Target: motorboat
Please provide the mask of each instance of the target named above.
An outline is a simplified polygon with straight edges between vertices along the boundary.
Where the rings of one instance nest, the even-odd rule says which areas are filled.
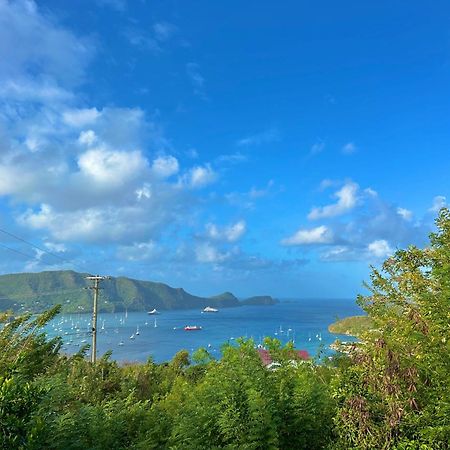
[[[186,325],[184,328],[185,331],[197,331],[202,329],[202,327],[201,326],[193,325]]]
[[[148,311],[149,316],[150,315],[155,315],[160,313],[155,309],[154,309],[150,311]]]
[[[204,308],[202,312],[212,313],[214,312],[218,312],[218,309],[208,306]]]

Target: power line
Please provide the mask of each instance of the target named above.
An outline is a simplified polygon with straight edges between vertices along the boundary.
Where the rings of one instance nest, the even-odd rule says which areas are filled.
[[[15,249],[9,247],[1,243],[0,242],[0,246],[8,250],[19,254],[28,258],[35,258],[35,255],[33,256],[22,252]]]
[[[0,228],[0,232],[22,242],[36,249],[62,261],[62,262],[70,264],[74,267],[78,268],[82,271],[89,272],[74,263],[73,262],[51,252],[26,240],[10,232]],[[35,258],[35,256],[26,255],[26,254],[10,248],[1,244],[0,245],[7,249],[23,255],[28,257]]]

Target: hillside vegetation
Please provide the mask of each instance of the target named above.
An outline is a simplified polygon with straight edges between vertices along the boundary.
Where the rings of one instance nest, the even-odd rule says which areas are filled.
[[[92,292],[87,288],[92,284],[84,278],[87,274],[78,273],[73,271],[46,271],[48,272],[13,274],[0,276],[0,310],[41,312],[57,304],[62,304],[62,313],[90,311],[92,307]],[[125,310],[134,311],[143,311],[155,308],[159,310],[202,308],[209,306],[219,308],[239,306],[242,304],[232,293],[228,292],[208,298],[193,295],[180,288],[173,288],[163,283],[137,280],[124,277],[118,277],[102,282],[99,303],[100,311],[116,312]],[[272,297],[261,297],[262,301],[266,302]]]
[[[339,334],[349,335],[354,336],[359,336],[363,333],[373,328],[374,324],[372,319],[367,316],[351,316],[343,319],[339,320],[334,323],[329,325],[328,329],[330,333]]]

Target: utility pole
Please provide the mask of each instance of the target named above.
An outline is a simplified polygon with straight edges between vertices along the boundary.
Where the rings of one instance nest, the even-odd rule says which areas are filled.
[[[94,291],[93,313],[92,320],[92,342],[91,359],[91,363],[95,364],[96,360],[97,334],[97,322],[98,300],[98,295],[100,287],[99,288],[100,281],[111,278],[112,277],[102,276],[97,275],[95,276],[89,276],[85,277],[86,279],[94,282],[94,285],[88,288]]]

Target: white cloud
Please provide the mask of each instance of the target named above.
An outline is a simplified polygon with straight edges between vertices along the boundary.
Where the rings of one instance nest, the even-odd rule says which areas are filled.
[[[439,212],[440,209],[444,207],[447,207],[447,203],[446,198],[445,196],[439,195],[440,196],[435,196],[433,199],[432,207],[430,208],[430,212],[434,212],[435,213]]]
[[[60,253],[65,252],[67,251],[67,247],[64,244],[60,243],[48,242],[48,241],[43,245],[50,251],[56,253]]]
[[[237,163],[244,162],[248,160],[247,156],[239,152],[235,152],[237,153],[230,154],[226,154],[220,155],[217,159],[218,162],[223,163],[233,163],[231,164]]]
[[[253,134],[238,140],[236,144],[239,146],[257,146],[269,143],[276,142],[280,140],[280,136],[279,131],[275,128],[270,128],[266,130],[259,133]]]
[[[378,193],[376,191],[369,187],[369,188],[364,189],[364,194],[365,192],[368,196],[373,197],[373,198],[378,196]]]
[[[219,241],[234,242],[238,240],[242,237],[246,230],[246,225],[245,221],[241,220],[232,225],[225,227],[221,229],[214,224],[210,223],[206,225],[206,236],[210,239]]]
[[[170,23],[166,22],[158,22],[153,25],[153,30],[155,37],[156,40],[163,42],[169,40],[178,30],[176,26]]]
[[[374,241],[369,244],[367,248],[369,252],[369,253],[378,258],[383,258],[392,255],[393,251],[387,241],[383,239],[379,239]]]
[[[210,165],[206,164],[205,166],[197,166],[192,168],[182,179],[188,186],[195,189],[204,187],[216,181],[217,177],[216,172],[212,169]]]
[[[186,64],[186,71],[189,79],[194,89],[194,93],[201,97],[205,97],[204,89],[205,79],[201,73],[200,74],[199,65],[196,63],[191,62],[191,63]]]
[[[404,219],[404,220],[409,221],[412,219],[413,215],[412,211],[409,210],[405,208],[399,207],[397,209],[397,214]]]
[[[0,98],[4,98],[8,100],[18,101],[47,102],[51,101],[54,102],[68,101],[73,99],[73,94],[67,90],[57,85],[52,81],[48,80],[40,80],[36,81],[25,78],[18,80],[5,80],[0,87]]]
[[[4,86],[9,83],[9,89],[16,90],[16,96],[24,85],[21,95],[37,94],[36,82],[47,86],[46,98],[50,95],[49,86],[53,86],[52,96],[56,93],[61,94],[60,84],[74,86],[83,80],[85,68],[90,61],[93,54],[93,45],[89,40],[79,38],[69,31],[57,25],[51,17],[42,13],[34,1],[9,1],[1,0],[0,5],[0,85]]]
[[[93,130],[88,130],[86,131],[82,131],[79,136],[78,141],[81,145],[91,146],[96,143],[98,138]]]
[[[141,242],[126,246],[119,246],[117,251],[117,255],[120,259],[130,261],[138,261],[151,260],[159,256],[161,252],[157,245],[153,240],[148,242]]]
[[[121,185],[130,179],[138,178],[141,173],[147,166],[148,162],[138,150],[130,152],[108,150],[103,148],[89,149],[78,158],[78,165],[82,173],[96,182],[105,184],[116,185]]]
[[[339,261],[343,260],[346,261],[352,259],[353,253],[349,247],[345,246],[335,246],[330,249],[324,252],[320,256],[321,261]]]
[[[342,149],[342,153],[348,155],[355,153],[357,150],[357,149],[356,145],[352,142],[349,142],[343,146]]]
[[[147,183],[144,183],[144,185],[135,191],[137,199],[139,200],[148,199],[151,197],[152,193],[151,189],[151,185]]]
[[[178,161],[175,157],[168,155],[170,156],[161,156],[155,159],[152,164],[152,172],[157,176],[162,178],[166,178],[178,173],[179,169],[179,165]]]
[[[74,109],[63,112],[63,119],[66,124],[75,127],[79,127],[79,128],[91,125],[96,122],[100,115],[100,112],[95,108],[85,108],[81,109]]]
[[[322,225],[315,228],[309,229],[302,229],[298,230],[295,234],[290,237],[286,238],[281,241],[282,245],[287,246],[305,245],[320,244],[328,244],[332,243],[334,238],[333,233],[327,226]]]
[[[334,197],[337,198],[337,203],[321,207],[314,207],[308,215],[308,219],[313,220],[338,216],[347,213],[355,207],[358,199],[357,194],[359,187],[356,183],[351,182],[347,182],[343,187],[334,194]]]
[[[316,155],[322,152],[325,148],[325,143],[321,141],[314,143],[311,148],[309,153],[312,156]]]
[[[203,263],[220,263],[226,261],[230,257],[230,253],[226,252],[222,253],[215,247],[208,243],[201,243],[196,247],[195,252],[197,261]]]

